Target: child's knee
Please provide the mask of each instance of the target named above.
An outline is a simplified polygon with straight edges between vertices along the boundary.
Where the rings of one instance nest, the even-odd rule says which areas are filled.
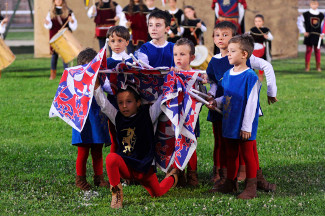
[[[118,162],[120,158],[120,156],[118,154],[114,153],[109,153],[106,158],[106,166],[111,166],[109,167],[114,166],[118,163]]]

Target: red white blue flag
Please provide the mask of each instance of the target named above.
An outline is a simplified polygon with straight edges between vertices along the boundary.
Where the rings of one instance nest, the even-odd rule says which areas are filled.
[[[191,157],[196,148],[197,144],[195,133],[196,124],[202,104],[194,98],[189,95],[188,91],[194,86],[198,73],[192,72],[184,72],[180,73],[170,72],[165,77],[165,81],[163,87],[163,96],[161,108],[170,121],[172,125],[175,134],[174,143],[169,139],[163,137],[164,131],[158,134],[159,140],[156,146],[156,161],[163,170],[167,170],[174,162],[179,169],[183,170]],[[163,129],[168,130],[168,127],[164,126]]]
[[[75,129],[80,132],[82,131],[88,115],[93,97],[94,87],[98,72],[101,68],[101,70],[107,69],[106,52],[106,44],[92,61],[87,65],[82,65],[69,68],[65,69],[62,76],[49,113],[49,117],[59,117]]]

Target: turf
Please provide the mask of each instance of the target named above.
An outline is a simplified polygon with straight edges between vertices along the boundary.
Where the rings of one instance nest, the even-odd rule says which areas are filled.
[[[308,73],[304,72],[304,61],[302,53],[299,58],[273,61],[273,65],[276,72],[279,102],[270,106],[266,104],[266,84],[264,80],[261,95],[261,104],[264,114],[260,121],[257,141],[261,167],[268,180],[277,184],[277,191],[273,193],[258,192],[258,198],[247,201],[237,200],[234,195],[212,194],[207,191],[213,186],[209,181],[213,164],[212,160],[213,140],[211,124],[205,120],[208,110],[204,107],[200,115],[201,135],[198,141],[198,169],[200,186],[196,188],[174,188],[161,198],[151,198],[142,186],[124,186],[124,208],[120,210],[110,210],[111,193],[108,189],[93,189],[99,193],[84,194],[74,186],[75,174],[75,162],[77,149],[70,145],[71,137],[71,127],[58,118],[48,118],[48,113],[59,82],[60,76],[53,81],[48,81],[49,73],[50,59],[33,59],[33,55],[17,55],[16,61],[8,68],[2,71],[0,83],[0,215],[110,215],[325,215],[324,208],[325,147],[324,143],[325,131],[325,70],[321,73],[314,71]],[[88,159],[88,180],[92,183],[91,159]],[[103,154],[108,155],[109,148],[104,148]],[[158,171],[159,178],[163,179],[163,174]],[[58,71],[62,71],[61,63]],[[239,186],[243,190],[243,182]]]

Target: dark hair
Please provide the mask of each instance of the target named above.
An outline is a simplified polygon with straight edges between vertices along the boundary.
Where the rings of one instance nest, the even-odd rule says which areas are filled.
[[[129,93],[133,94],[134,97],[136,101],[142,100],[141,99],[141,98],[139,94],[138,94],[134,88],[135,87],[131,87],[129,84],[125,89],[121,88],[118,89],[116,95],[116,96],[121,93],[125,92],[129,92]]]
[[[252,36],[248,34],[243,34],[241,35],[237,35],[230,39],[228,43],[228,44],[233,43],[238,43],[242,51],[246,51],[248,54],[247,59],[249,59],[252,54],[252,53],[254,49],[254,40]]]
[[[214,30],[219,29],[224,29],[228,28],[231,29],[232,33],[232,36],[235,36],[237,32],[237,26],[231,22],[227,21],[223,21],[217,24],[216,25],[214,29]]]
[[[115,32],[116,36],[120,37],[126,40],[127,41],[131,40],[130,39],[130,34],[128,30],[128,29],[123,26],[114,26],[108,29],[110,30],[107,31],[107,35],[106,36],[108,39],[111,35],[112,37]]]
[[[264,16],[260,14],[258,14],[254,17],[257,18],[261,18],[264,22]]]
[[[195,47],[192,41],[187,38],[181,38],[177,40],[174,46],[177,46],[186,45],[190,47],[190,55],[194,55],[195,53]]]
[[[128,6],[128,12],[131,16],[134,12],[133,10],[135,5],[135,4],[134,0],[130,0],[130,2]],[[143,4],[143,0],[139,0],[139,5],[140,13],[143,14],[141,13],[146,12],[146,7],[144,3]]]
[[[189,5],[185,6],[184,7],[184,22],[187,26],[189,21],[189,20],[185,15],[185,9],[190,9],[194,11],[194,18],[197,18],[196,14],[195,9],[193,6]]]
[[[170,26],[171,20],[171,14],[170,16],[169,12],[160,10],[158,10],[151,12],[149,15],[149,16],[148,20],[152,19],[150,18],[163,19],[165,22],[166,27]]]
[[[87,48],[83,50],[78,54],[77,59],[77,63],[78,65],[82,65],[87,64],[94,59],[97,54],[97,53],[94,49],[90,48]]]

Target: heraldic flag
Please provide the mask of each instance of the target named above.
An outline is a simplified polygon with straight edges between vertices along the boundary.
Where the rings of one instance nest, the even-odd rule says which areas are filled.
[[[81,133],[87,118],[90,108],[93,99],[94,87],[99,70],[103,70],[107,69],[106,51],[107,43],[105,45],[91,62],[87,65],[83,65],[72,67],[65,69],[62,76],[49,113],[49,117],[59,117],[75,129]]]

